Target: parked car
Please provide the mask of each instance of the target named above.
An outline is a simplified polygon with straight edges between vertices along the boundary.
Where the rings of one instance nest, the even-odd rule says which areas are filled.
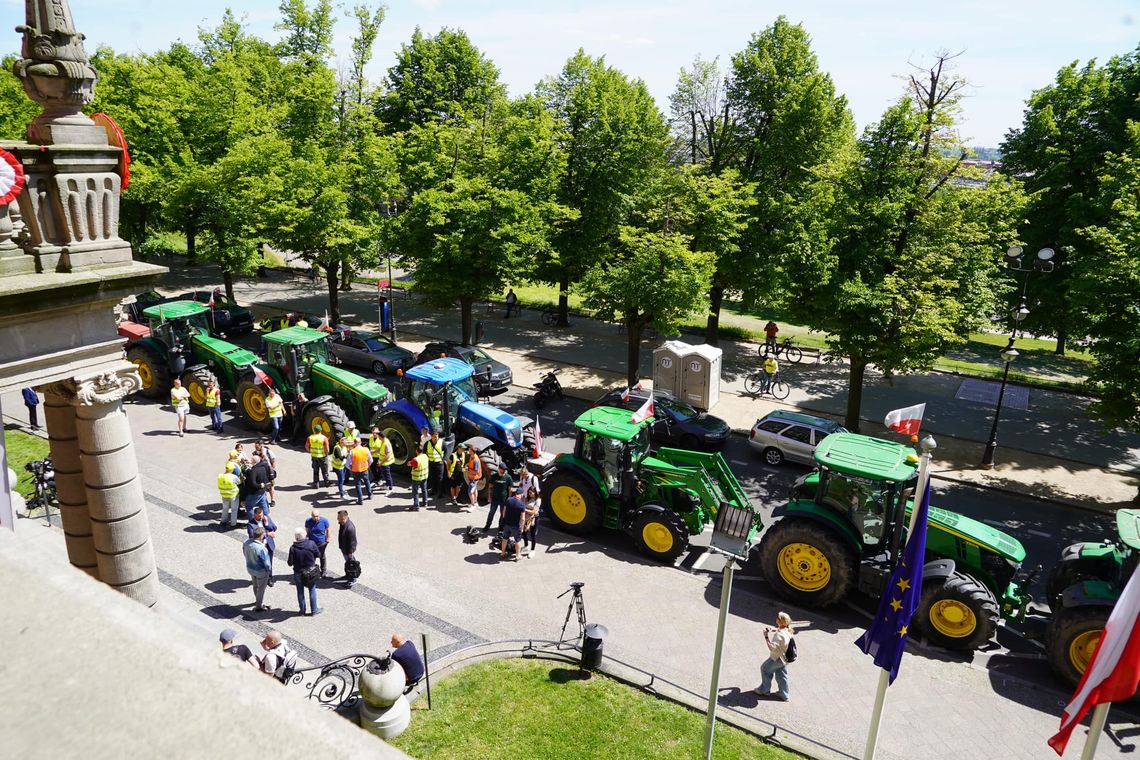
[[[143,311],[151,306],[170,301],[171,299],[160,294],[156,291],[150,290],[134,295],[134,301],[123,306],[123,312],[128,320],[144,325],[148,322],[143,315]]]
[[[376,332],[360,330],[337,330],[330,333],[329,349],[330,355],[338,362],[347,366],[362,367],[378,375],[393,373],[397,370],[409,367],[415,355],[412,351],[399,346],[386,336]]]
[[[836,432],[847,432],[844,427],[833,421],[803,413],[776,410],[757,420],[751,431],[749,441],[752,448],[760,452],[768,464],[776,466],[787,460],[809,465],[814,464],[813,456],[816,447],[826,436]]]
[[[513,373],[509,366],[494,359],[481,348],[466,346],[450,341],[428,343],[415,360],[413,367],[444,356],[458,359],[472,365],[475,373],[473,377],[476,383],[478,392],[483,395],[506,390],[513,382]]]
[[[204,290],[194,290],[177,295],[171,300],[191,300],[208,304],[213,297],[214,305],[212,313],[212,332],[228,336],[251,333],[254,328],[254,323],[252,311],[229,300],[225,294],[218,291]]]
[[[730,426],[723,419],[698,410],[685,402],[664,391],[653,391],[655,424],[651,428],[651,440],[657,444],[695,450],[718,451],[723,449],[731,432]],[[614,389],[594,402],[594,406],[606,406],[627,409],[632,412],[642,407],[649,398],[650,391],[643,389],[630,390],[628,400],[622,400],[623,389]]]

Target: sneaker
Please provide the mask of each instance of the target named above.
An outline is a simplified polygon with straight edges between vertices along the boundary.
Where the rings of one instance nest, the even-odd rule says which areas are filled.
[[[311,614],[311,616],[319,615],[319,614],[323,613],[323,608],[318,608],[314,610],[313,610]]]
[[[752,690],[756,695],[765,696],[763,695],[767,695],[771,692],[761,690],[759,686]]]
[[[385,495],[390,498],[392,494],[394,489],[390,487],[387,490]]]

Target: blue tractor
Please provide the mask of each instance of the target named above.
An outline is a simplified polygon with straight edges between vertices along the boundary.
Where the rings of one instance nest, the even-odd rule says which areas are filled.
[[[528,418],[517,418],[497,408],[478,402],[472,366],[455,358],[441,358],[412,368],[404,374],[401,398],[387,405],[375,423],[386,434],[392,445],[396,463],[402,465],[410,458],[423,428],[438,430],[449,455],[457,445],[473,445],[484,463],[485,474],[500,462],[505,463],[513,472],[526,463],[534,447],[534,422]]]

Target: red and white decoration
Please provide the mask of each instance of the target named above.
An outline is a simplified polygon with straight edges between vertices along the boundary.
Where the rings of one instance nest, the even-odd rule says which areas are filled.
[[[905,435],[917,435],[920,429],[925,409],[925,403],[891,411],[886,416],[884,424],[890,429]]]
[[[269,387],[273,386],[272,378],[266,373],[255,365],[250,365],[255,378],[255,383],[259,384],[263,384]]]
[[[639,381],[633,388],[626,387],[628,388],[621,394],[621,398],[623,402],[628,402],[631,396],[631,392],[636,390],[638,391],[642,390],[642,385]]]
[[[108,115],[101,113],[96,113],[90,117],[96,124],[104,128],[107,135],[109,145],[120,148],[121,152],[118,163],[118,172],[121,178],[121,190],[126,190],[130,183],[130,165],[131,161],[126,140],[122,130],[116,122]]]
[[[1128,700],[1136,693],[1140,676],[1140,574],[1134,572],[1109,617],[1103,634],[1093,654],[1088,667],[1071,700],[1063,712],[1059,732],[1048,740],[1048,744],[1062,756],[1072,732],[1093,705]]]
[[[18,159],[12,153],[0,148],[0,206],[7,206],[18,196],[25,186],[25,176],[23,168]]]
[[[540,458],[542,451],[542,437],[538,418],[536,416],[534,430],[534,448],[532,454],[534,458]]]
[[[654,404],[651,396],[638,410],[631,415],[631,422],[636,423],[642,422],[654,416]]]

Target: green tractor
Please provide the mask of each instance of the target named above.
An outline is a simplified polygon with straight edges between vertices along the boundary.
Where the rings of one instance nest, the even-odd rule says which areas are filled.
[[[1052,612],[1046,634],[1046,646],[1049,663],[1056,673],[1071,686],[1075,686],[1083,675],[1100,639],[1109,615],[1140,560],[1140,510],[1122,509],[1116,513],[1117,536],[1109,541],[1076,543],[1063,550],[1061,561],[1051,571],[1046,584],[1046,593]]]
[[[918,459],[913,449],[901,444],[850,433],[834,433],[823,440],[814,451],[818,469],[796,481],[789,503],[776,512],[782,518],[770,527],[759,544],[762,572],[780,596],[808,607],[835,604],[856,588],[877,598],[882,592],[904,546]],[[1031,597],[1025,590],[1031,581],[1013,583],[1026,552],[1018,540],[996,529],[959,514],[931,507],[929,512],[922,596],[912,624],[931,642],[950,649],[971,650],[982,646],[992,637],[1001,618],[1023,621]]]
[[[573,454],[560,454],[542,471],[542,488],[548,516],[557,526],[574,534],[588,534],[602,527],[620,529],[632,535],[641,552],[655,559],[670,563],[687,548],[690,536],[699,534],[712,522],[723,504],[752,513],[750,540],[761,527],[760,518],[721,454],[665,448],[650,453],[649,428],[653,418],[639,423],[632,421],[630,411],[600,406],[586,411],[575,422],[577,436]]]

